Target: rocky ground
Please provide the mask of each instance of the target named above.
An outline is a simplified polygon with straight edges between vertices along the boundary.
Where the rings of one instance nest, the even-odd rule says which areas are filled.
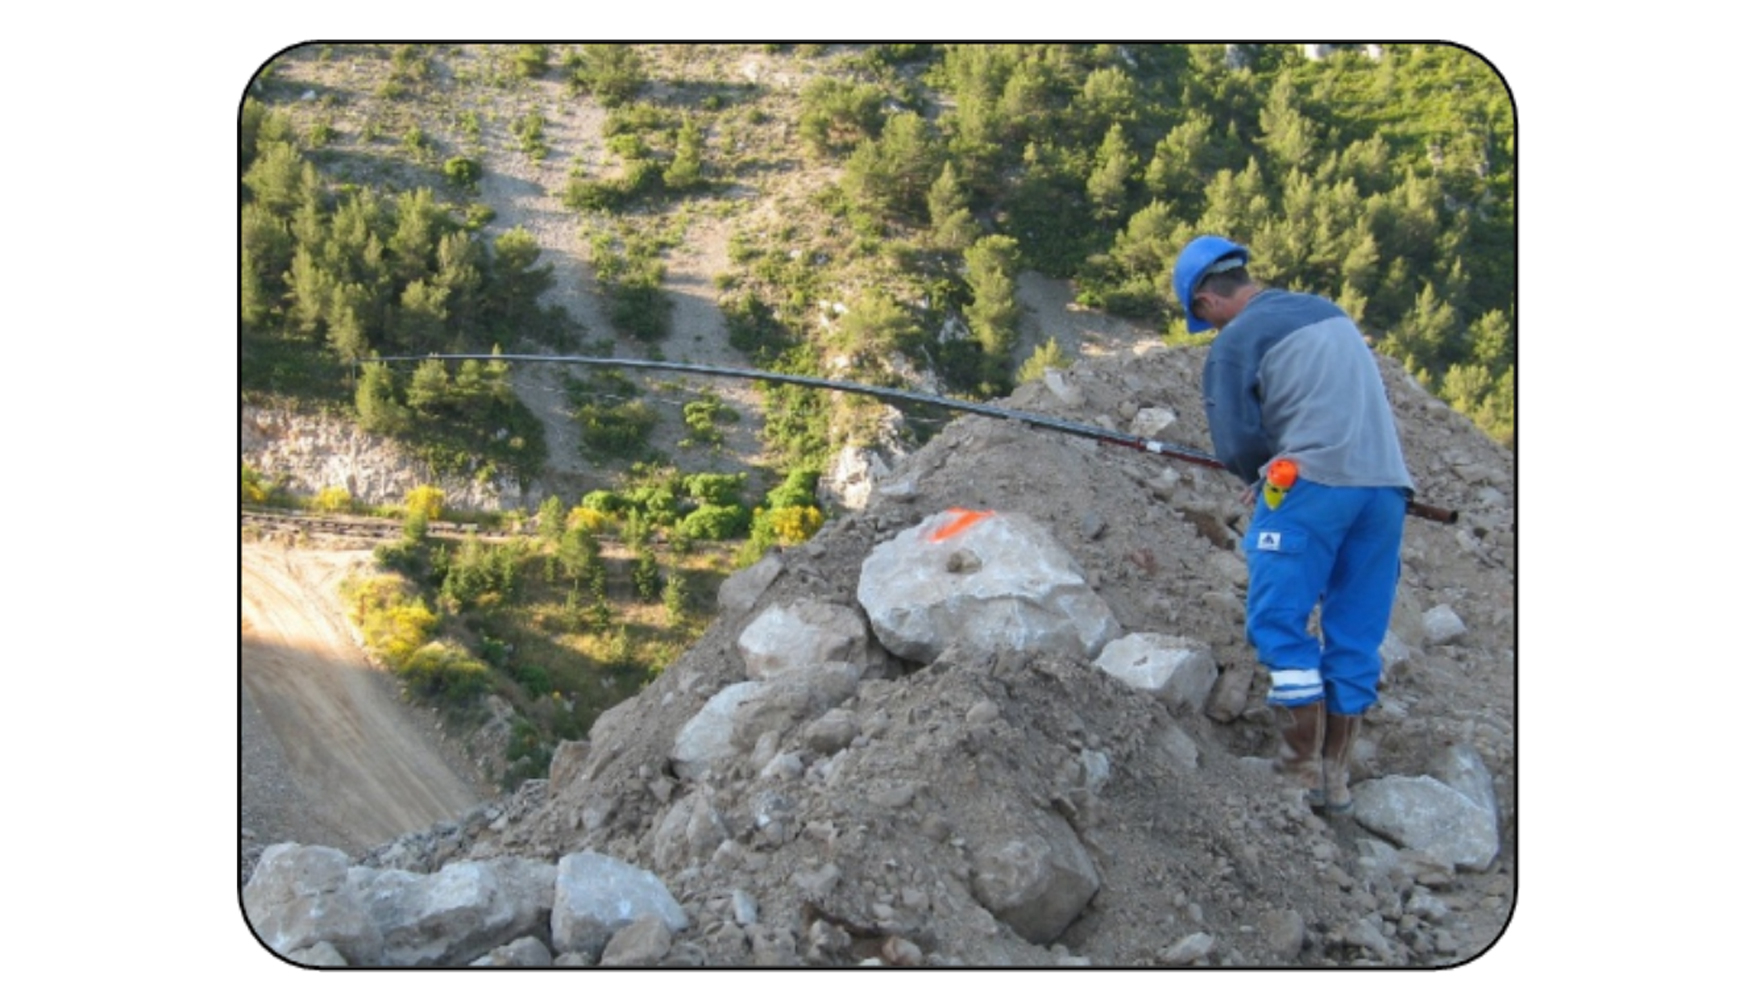
[[[688,912],[689,925],[660,956],[671,965],[848,964],[872,959],[929,964],[1441,965],[1467,961],[1492,945],[1512,911],[1517,873],[1513,469],[1511,457],[1389,365],[1384,367],[1411,463],[1428,499],[1463,509],[1457,527],[1410,520],[1394,633],[1404,646],[1363,732],[1356,778],[1428,774],[1448,747],[1472,747],[1493,777],[1501,849],[1481,871],[1456,870],[1398,850],[1354,820],[1318,818],[1261,763],[1275,739],[1242,625],[1244,571],[1231,542],[1244,517],[1232,479],[1131,451],[985,418],[965,417],[897,467],[865,511],[844,513],[810,543],[782,554],[783,569],[754,602],[726,609],[702,639],[643,693],[602,718],[586,743],[564,747],[549,779],[449,823],[355,856],[369,865],[431,871],[452,860],[508,855],[549,860],[589,849],[656,872]],[[1178,713],[1072,658],[1024,653],[885,662],[838,709],[850,735],[836,745],[797,727],[767,751],[694,780],[678,779],[669,760],[677,734],[711,695],[748,676],[735,640],[761,609],[806,598],[855,607],[858,575],[873,546],[949,506],[1023,513],[1045,524],[1081,565],[1126,632],[1164,631],[1208,642],[1224,675],[1209,712]],[[1066,817],[1097,869],[1100,888],[1080,918],[1050,945],[1027,942],[979,903],[980,852],[1044,812]],[[1140,406],[1175,410],[1179,419],[1160,437],[1207,448],[1194,385],[1201,352],[1158,348],[1077,363],[1055,394],[1039,383],[1022,388],[1014,407],[1123,429]],[[1461,636],[1432,638],[1421,627],[1427,610],[1447,606],[1466,626]],[[1089,752],[1105,762],[1098,783],[1086,771]]]
[[[703,639],[643,694],[603,720],[522,818],[430,857],[602,851],[657,871],[696,915],[688,945],[702,964],[858,960],[897,935],[935,962],[1128,965],[1185,962],[1170,951],[1186,942],[1202,964],[1440,964],[1465,961],[1487,948],[1503,928],[1514,899],[1515,766],[1513,541],[1511,459],[1399,374],[1391,380],[1411,457],[1430,495],[1466,509],[1458,528],[1411,522],[1396,631],[1412,651],[1397,667],[1364,732],[1357,777],[1425,774],[1445,747],[1473,746],[1493,774],[1501,831],[1501,853],[1481,872],[1371,866],[1383,840],[1351,821],[1318,819],[1258,761],[1275,739],[1242,630],[1243,576],[1225,533],[1240,517],[1231,482],[1182,468],[1170,486],[1159,460],[978,418],[962,420],[894,471],[914,488],[902,499],[883,497],[784,557],[786,568],[751,610],[723,616]],[[814,752],[795,735],[798,775],[775,777],[752,761],[701,784],[676,781],[667,760],[676,733],[708,696],[747,675],[734,641],[759,608],[808,597],[854,605],[858,572],[872,547],[924,517],[953,506],[1022,512],[1048,525],[1088,573],[1126,631],[1164,631],[1203,639],[1245,685],[1244,708],[1230,721],[1172,713],[1080,662],[1030,654],[892,665],[884,678],[865,682],[845,706],[858,736],[835,754]],[[1065,812],[1099,869],[1101,888],[1086,912],[1051,948],[1026,943],[992,920],[969,886],[974,854],[1037,809]],[[1075,407],[1032,387],[1016,403],[1084,421],[1119,420],[1139,402],[1181,408],[1173,439],[1197,446],[1204,434],[1191,400],[1197,353],[1162,351],[1078,365],[1069,382],[1083,397]],[[667,850],[658,829],[691,795],[709,804],[725,835],[695,856]],[[1095,795],[1059,795],[1086,750],[1110,760],[1110,777]],[[1468,625],[1462,637],[1434,644],[1416,628],[1426,610],[1446,604]],[[775,917],[759,937],[732,917],[737,891]],[[785,833],[767,834],[774,810]]]

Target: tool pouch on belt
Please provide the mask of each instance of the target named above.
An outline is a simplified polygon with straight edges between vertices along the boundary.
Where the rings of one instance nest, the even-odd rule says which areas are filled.
[[[1298,467],[1291,459],[1277,458],[1271,462],[1266,471],[1263,495],[1265,503],[1269,509],[1274,510],[1279,507],[1283,499],[1294,484],[1298,476]]]

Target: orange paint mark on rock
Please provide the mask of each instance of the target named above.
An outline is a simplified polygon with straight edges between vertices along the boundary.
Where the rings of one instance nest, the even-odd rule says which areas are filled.
[[[993,510],[973,511],[960,508],[951,508],[946,512],[957,515],[953,521],[934,532],[930,537],[930,542],[941,542],[962,532],[974,524],[992,516],[995,512]]]

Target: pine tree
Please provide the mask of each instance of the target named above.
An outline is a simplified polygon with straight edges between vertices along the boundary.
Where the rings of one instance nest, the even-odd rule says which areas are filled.
[[[1038,346],[1033,353],[1017,372],[1016,381],[1023,383],[1042,378],[1048,369],[1066,370],[1071,362],[1054,337]]]
[[[668,622],[671,627],[679,625],[685,617],[690,597],[684,572],[678,564],[671,564],[663,590],[663,604],[668,616]]]
[[[662,584],[658,561],[653,551],[646,547],[636,551],[632,573],[632,580],[635,593],[640,600],[647,602],[653,601],[661,594]]]
[[[393,273],[399,282],[406,284],[425,280],[433,274],[440,237],[440,213],[428,188],[419,188],[397,196],[395,207],[395,228],[387,244],[393,263]]]
[[[291,267],[286,276],[290,309],[288,314],[296,331],[311,337],[321,332],[331,298],[333,282],[316,262],[315,257],[308,247],[300,246],[294,253]]]
[[[240,318],[245,329],[254,330],[261,328],[267,321],[272,305],[268,290],[255,264],[251,249],[245,243],[240,250],[240,289],[239,294]]]
[[[980,232],[969,208],[968,199],[955,170],[952,160],[944,163],[940,174],[929,190],[927,202],[931,224],[931,239],[936,247],[951,251],[962,250],[976,240]]]
[[[1000,370],[1006,370],[1008,352],[1012,349],[1020,315],[1020,308],[1016,299],[1016,275],[1019,262],[1018,241],[1008,236],[987,236],[975,243],[966,253],[967,281],[971,289],[973,300],[967,311],[968,326],[989,360]]]
[[[671,191],[682,192],[695,187],[701,182],[704,139],[703,132],[695,119],[689,116],[683,123],[676,140],[675,156],[663,175],[664,186]]]
[[[362,366],[362,372],[355,393],[355,402],[360,426],[367,431],[389,435],[403,434],[411,425],[411,414],[396,399],[392,374],[385,364],[370,363]]]
[[[1126,200],[1128,179],[1136,164],[1136,158],[1130,151],[1121,126],[1114,124],[1108,131],[1095,157],[1094,169],[1087,182],[1087,191],[1096,217],[1103,220],[1114,220],[1123,213]]]

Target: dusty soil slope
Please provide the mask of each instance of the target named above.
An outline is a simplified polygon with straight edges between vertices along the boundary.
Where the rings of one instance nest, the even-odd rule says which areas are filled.
[[[241,620],[240,695],[242,820],[246,848],[293,838],[355,850],[460,815],[483,798],[475,778],[447,759],[425,716],[400,703],[390,678],[370,665],[343,622],[337,588],[345,573],[369,558],[368,550],[294,549],[265,541],[241,546]]]
[[[850,964],[875,957],[896,938],[916,946],[926,964],[1128,966],[1185,963],[1174,944],[1209,945],[1193,962],[1214,965],[1442,965],[1474,959],[1499,937],[1512,910],[1517,866],[1512,458],[1388,363],[1383,369],[1402,425],[1407,454],[1429,500],[1465,508],[1461,526],[1409,522],[1395,629],[1415,652],[1396,666],[1364,729],[1356,777],[1424,774],[1447,746],[1474,747],[1495,781],[1501,852],[1484,871],[1441,871],[1413,860],[1378,868],[1379,840],[1352,820],[1319,819],[1259,759],[1274,749],[1274,726],[1262,702],[1267,682],[1243,639],[1244,572],[1228,532],[1244,523],[1232,478],[1182,466],[1168,489],[1161,459],[985,418],[963,418],[897,467],[893,478],[916,483],[909,497],[883,496],[784,555],[784,570],[752,610],[719,621],[647,690],[603,716],[588,741],[557,754],[551,778],[499,803],[503,821],[411,836],[365,860],[433,869],[454,858],[601,851],[655,871],[688,909],[692,924],[669,953],[671,964]],[[1171,711],[1084,663],[1022,652],[994,657],[951,651],[929,664],[892,662],[843,705],[858,734],[846,750],[822,753],[793,729],[777,745],[797,766],[785,773],[750,757],[698,781],[677,781],[667,759],[677,733],[711,695],[747,677],[734,640],[764,607],[810,598],[854,606],[859,571],[872,546],[952,505],[1024,513],[1046,524],[1084,568],[1127,632],[1157,631],[1203,640],[1246,694],[1231,721]],[[1100,870],[1100,893],[1051,948],[1020,940],[975,901],[978,854],[1052,815],[1066,818]],[[1172,406],[1181,414],[1167,438],[1195,447],[1209,447],[1194,389],[1201,351],[1159,349],[1080,362],[1069,375],[1080,401],[1067,404],[1035,383],[1010,404],[1086,422],[1116,421],[1138,405]],[[1426,609],[1448,605],[1469,628],[1456,641],[1428,642],[1419,624]],[[1090,752],[1110,763],[1109,779],[1090,791],[1083,768]],[[759,921],[746,924],[738,901],[757,900]]]

